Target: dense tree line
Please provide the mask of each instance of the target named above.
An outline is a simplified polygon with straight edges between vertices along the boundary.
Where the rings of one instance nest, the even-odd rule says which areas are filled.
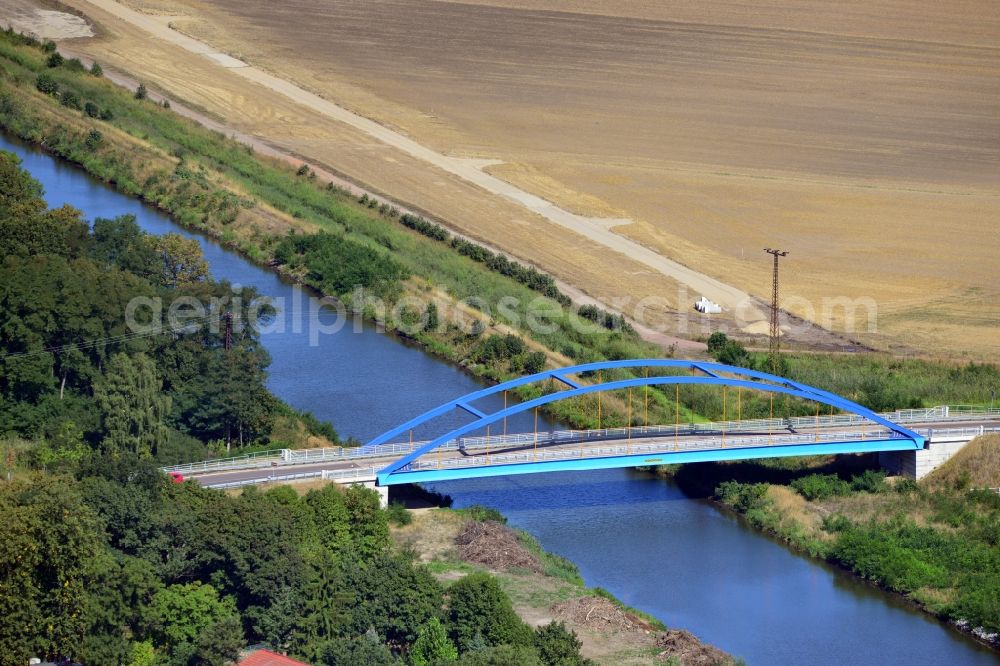
[[[304,278],[307,283],[330,295],[345,296],[358,287],[371,289],[380,294],[390,294],[399,281],[407,277],[407,273],[401,265],[386,253],[374,249],[343,236],[326,233],[289,235],[278,244],[274,253],[275,261],[295,271],[304,272]]]
[[[206,456],[202,442],[217,440],[236,446],[266,439],[278,413],[284,410],[263,385],[269,359],[249,321],[254,292],[245,288],[236,300],[228,283],[211,281],[197,241],[174,234],[151,236],[141,232],[132,216],[95,220],[91,231],[79,212],[67,206],[50,210],[42,198],[41,186],[20,168],[17,156],[0,151],[0,250],[3,263],[0,279],[0,434],[45,441],[31,453],[42,465],[73,461],[97,451],[171,460]],[[157,317],[153,306],[134,309],[139,324],[163,324],[159,334],[141,335],[127,326],[126,313],[134,299],[162,303],[162,316],[179,297],[191,298],[206,309],[191,325],[173,331],[166,316]],[[225,349],[225,320],[234,321],[231,349]]]
[[[329,485],[300,497],[288,486],[262,493],[252,488],[235,497],[191,483],[171,483],[149,463],[127,456],[100,456],[78,467],[72,476],[37,474],[0,485],[0,614],[0,665],[21,666],[32,656],[75,659],[84,664],[227,664],[246,644],[261,643],[317,664],[496,664],[583,665],[577,638],[560,623],[533,630],[519,619],[497,580],[486,574],[471,574],[446,589],[426,570],[390,547],[387,512],[379,508],[377,494],[364,488]]]

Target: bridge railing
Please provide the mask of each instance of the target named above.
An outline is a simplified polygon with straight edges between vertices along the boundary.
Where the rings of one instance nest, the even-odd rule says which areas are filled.
[[[770,446],[784,446],[852,440],[902,438],[886,428],[881,430],[846,433],[809,433],[795,434],[786,432],[770,436],[766,434],[728,438],[722,445],[716,437],[691,440],[679,440],[676,445],[671,445],[669,440],[623,442],[619,440],[614,444],[573,449],[569,448],[508,451],[497,453],[477,452],[474,456],[420,459],[411,463],[404,471],[449,468],[460,468],[547,461],[649,454],[658,455],[680,452],[705,450],[754,448]]]
[[[372,481],[376,478],[377,471],[375,467],[344,470],[321,470],[301,473],[272,475],[255,477],[228,482],[214,483],[204,483],[205,487],[223,489],[270,483],[283,483],[306,480],[314,478],[333,481],[339,483],[363,482]]]
[[[723,443],[716,437],[700,439],[680,439],[673,445],[669,439],[626,441],[619,440],[606,446],[589,446],[585,448],[572,448],[517,450],[506,450],[496,453],[481,451],[472,456],[440,458],[432,456],[415,461],[403,469],[412,471],[447,468],[463,468],[504,464],[513,464],[533,462],[648,454],[659,455],[680,452],[706,450],[751,448],[883,439],[908,439],[888,429],[878,429],[849,432],[811,433],[792,433],[787,431],[771,435],[763,434],[727,436]],[[970,438],[990,432],[1000,432],[1000,427],[977,426],[973,428],[948,428],[920,430],[921,434],[933,434],[936,439],[951,439]]]
[[[867,419],[853,414],[828,415],[715,422],[690,423],[583,430],[561,430],[532,433],[498,434],[461,438],[443,446],[442,450],[494,448],[556,444],[628,437],[644,438],[677,434],[687,436],[702,433],[770,432],[820,428],[850,428],[871,424]],[[234,470],[402,456],[427,442],[415,441],[353,448],[331,447],[312,449],[281,449],[165,467],[164,471],[192,475]],[[972,406],[938,406],[930,408],[900,410],[881,414],[886,418],[901,424],[915,425],[938,421],[964,421],[982,419],[1000,419],[1000,408],[991,409]]]

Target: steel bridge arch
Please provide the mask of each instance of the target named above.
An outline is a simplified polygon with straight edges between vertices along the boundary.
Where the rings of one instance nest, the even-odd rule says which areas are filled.
[[[833,393],[771,374],[718,363],[669,359],[633,359],[590,363],[548,370],[485,388],[447,402],[405,422],[371,440],[366,446],[384,444],[410,430],[457,409],[463,410],[473,415],[476,419],[437,437],[379,471],[378,476],[380,484],[389,476],[405,467],[421,456],[448,442],[514,415],[557,401],[588,394],[636,387],[666,385],[707,385],[730,386],[784,394],[825,404],[868,419],[889,429],[893,439],[911,440],[914,449],[924,448],[925,441],[923,436],[885,418],[861,405]],[[551,379],[563,383],[568,389],[547,394],[488,414],[474,407],[471,403],[494,394]],[[567,376],[588,372],[639,367],[679,369],[700,372],[701,376],[673,375],[635,378],[582,385]],[[720,373],[737,376],[728,377]]]

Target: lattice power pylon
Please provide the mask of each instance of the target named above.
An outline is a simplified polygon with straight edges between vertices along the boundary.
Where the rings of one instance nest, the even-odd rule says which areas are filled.
[[[780,337],[779,314],[779,258],[788,255],[787,251],[765,248],[765,251],[773,256],[773,272],[770,326],[769,357],[772,372],[778,375],[779,369]]]

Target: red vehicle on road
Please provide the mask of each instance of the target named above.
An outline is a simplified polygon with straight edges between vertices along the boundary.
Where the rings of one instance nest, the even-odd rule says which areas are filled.
[[[178,472],[174,471],[168,473],[171,479],[175,483],[183,483],[184,479],[183,475]]]

